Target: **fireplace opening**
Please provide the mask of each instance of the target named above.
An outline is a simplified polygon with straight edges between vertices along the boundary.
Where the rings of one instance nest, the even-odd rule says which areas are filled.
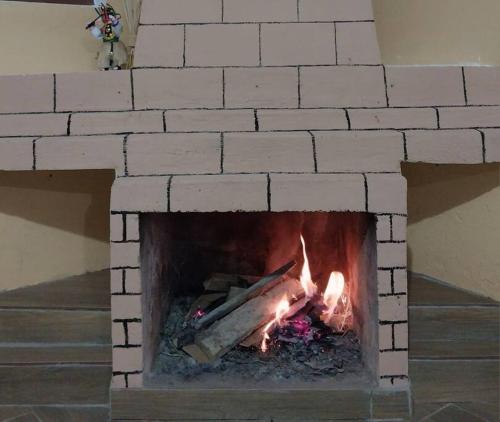
[[[292,212],[274,213],[256,212],[252,213],[145,213],[140,219],[143,296],[143,335],[145,384],[169,387],[196,386],[211,387],[247,385],[271,387],[336,384],[372,383],[375,379],[378,352],[377,329],[375,217],[366,213],[314,212]]]

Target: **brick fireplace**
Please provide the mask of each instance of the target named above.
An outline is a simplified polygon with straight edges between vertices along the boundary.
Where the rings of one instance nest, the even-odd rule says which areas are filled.
[[[316,212],[368,213],[375,221],[376,272],[370,281],[376,291],[374,383],[355,387],[359,408],[353,413],[334,413],[346,417],[397,418],[408,413],[408,362],[406,206],[406,182],[400,171],[401,162],[476,164],[500,161],[500,69],[471,67],[390,67],[381,64],[370,0],[143,0],[133,70],[69,74],[0,76],[0,170],[24,170],[115,169],[116,175],[111,201],[111,275],[113,351],[113,382],[115,418],[129,418],[125,403],[147,390],[146,374],[150,369],[154,326],[151,312],[154,293],[141,256],[141,222],[146,214],[237,212],[242,213]],[[214,417],[235,417],[218,392],[204,390],[163,392],[170,417],[194,420],[203,410]],[[176,403],[203,396],[211,397],[225,409],[222,413],[202,401],[197,412],[180,411]],[[270,413],[280,399],[276,392],[254,394],[243,414],[260,402]],[[331,409],[329,389],[315,393],[324,395],[324,409]],[[160,418],[152,409],[134,418]],[[307,388],[295,393],[302,397],[315,397]],[[305,413],[296,412],[303,422]]]

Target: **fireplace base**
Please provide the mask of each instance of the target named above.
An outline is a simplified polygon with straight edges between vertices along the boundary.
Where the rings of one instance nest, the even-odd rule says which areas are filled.
[[[276,390],[254,389],[191,389],[187,390],[175,389],[131,389],[111,390],[112,419],[169,420],[199,422],[237,420],[248,420],[282,422],[311,422],[353,419],[407,419],[410,414],[409,391],[388,391],[375,389],[371,390],[350,388],[332,390],[321,388]]]

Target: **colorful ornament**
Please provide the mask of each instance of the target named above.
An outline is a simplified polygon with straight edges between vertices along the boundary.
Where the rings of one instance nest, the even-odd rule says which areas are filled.
[[[112,6],[107,4],[106,0],[94,0],[95,10],[98,16],[94,20],[87,24],[86,29],[90,31],[91,35],[103,42],[97,61],[98,67],[103,70],[120,69],[128,62],[128,54],[126,46],[119,39],[123,29],[121,21],[121,15],[116,12]]]

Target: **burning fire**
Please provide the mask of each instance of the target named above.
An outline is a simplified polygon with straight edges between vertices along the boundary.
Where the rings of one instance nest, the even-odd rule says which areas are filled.
[[[315,299],[315,306],[321,307],[321,319],[326,326],[338,331],[342,331],[345,327],[347,321],[352,314],[352,308],[348,292],[345,291],[345,282],[343,274],[337,271],[333,271],[330,275],[327,287],[319,298],[317,293],[318,289],[317,285],[313,282],[310,270],[309,261],[307,255],[305,242],[302,234],[300,237],[304,261],[301,271],[300,278],[300,282],[307,300]],[[294,315],[288,315],[290,312],[290,304],[289,300],[286,296],[276,305],[275,315],[274,319],[264,326],[263,333],[263,338],[261,344],[261,350],[265,353],[268,349],[268,343],[270,340],[270,332],[275,327],[281,327],[287,323],[286,318]],[[292,324],[300,323],[300,321],[291,321]]]
[[[306,252],[305,242],[302,234],[300,237],[301,241],[304,260],[304,263],[301,272],[300,278],[300,282],[307,298],[311,298],[315,295],[317,291],[317,287],[312,280],[309,264],[308,258]]]
[[[267,343],[270,339],[269,332],[271,328],[276,325],[281,326],[283,318],[284,318],[290,309],[290,305],[287,297],[285,295],[282,300],[278,304],[275,313],[275,318],[270,322],[266,325],[263,331],[263,337],[261,345],[261,351],[266,352],[268,348]]]
[[[323,303],[327,308],[322,314],[322,319],[328,326],[328,322],[332,320],[335,311],[337,307],[338,302],[344,291],[345,282],[343,274],[339,272],[334,271],[330,275],[329,281],[326,289],[323,295]]]

